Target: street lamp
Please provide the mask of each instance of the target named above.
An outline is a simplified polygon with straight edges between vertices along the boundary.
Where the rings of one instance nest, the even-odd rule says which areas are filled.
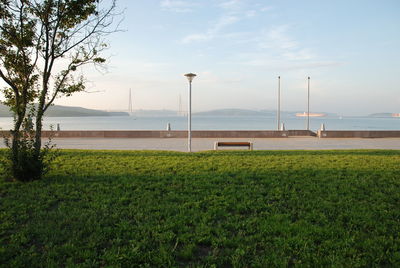
[[[280,81],[281,77],[279,75],[278,78],[278,105],[277,110],[278,108],[277,113],[277,130],[280,130],[280,95],[281,83],[281,79]]]
[[[191,152],[191,94],[192,82],[194,78],[195,76],[196,78],[196,74],[192,73],[188,73],[183,76],[186,76],[189,82],[189,86],[188,103],[188,152]]]
[[[307,130],[310,130],[310,77],[308,77],[308,93],[307,108]]]

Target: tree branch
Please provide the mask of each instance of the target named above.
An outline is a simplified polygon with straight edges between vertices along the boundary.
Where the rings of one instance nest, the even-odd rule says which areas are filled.
[[[0,70],[0,77],[12,88],[16,95],[17,93],[18,95],[18,89],[16,85],[9,79],[5,76],[1,69]]]

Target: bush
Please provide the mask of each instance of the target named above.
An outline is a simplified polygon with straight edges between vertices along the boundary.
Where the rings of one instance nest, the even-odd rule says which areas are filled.
[[[6,178],[13,180],[23,181],[24,182],[38,180],[47,172],[50,163],[54,158],[56,154],[49,155],[50,151],[55,147],[51,143],[51,137],[41,150],[37,151],[35,144],[35,133],[33,129],[32,116],[27,116],[24,121],[23,126],[24,131],[18,131],[19,133],[12,132],[10,136],[4,137],[5,143],[8,148],[8,156],[4,163],[6,172]]]

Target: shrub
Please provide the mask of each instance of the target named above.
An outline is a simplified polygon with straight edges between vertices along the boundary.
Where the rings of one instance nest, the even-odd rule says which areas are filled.
[[[50,162],[54,159],[56,155],[55,152],[50,154],[50,151],[56,146],[51,143],[51,138],[47,141],[41,150],[37,151],[35,145],[35,133],[31,115],[29,115],[24,119],[23,126],[23,130],[16,133],[11,132],[11,135],[4,137],[5,143],[8,148],[8,157],[3,161],[5,168],[5,174],[7,179],[22,181],[24,182],[37,180],[41,178],[48,170]]]

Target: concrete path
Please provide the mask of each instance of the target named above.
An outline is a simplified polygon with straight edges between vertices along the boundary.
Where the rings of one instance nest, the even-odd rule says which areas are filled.
[[[339,149],[395,149],[400,150],[400,138],[390,138],[368,139],[353,138],[331,139],[321,139],[313,137],[294,137],[290,138],[246,139],[231,138],[227,139],[214,139],[204,138],[192,140],[192,151],[198,151],[213,150],[214,141],[251,141],[254,145],[254,150],[316,150]],[[173,138],[155,139],[149,138],[141,139],[137,138],[133,139],[127,138],[56,138],[52,140],[57,146],[57,148],[68,149],[131,150],[160,150],[187,151],[187,139]],[[5,148],[4,143],[2,142],[0,147]]]

